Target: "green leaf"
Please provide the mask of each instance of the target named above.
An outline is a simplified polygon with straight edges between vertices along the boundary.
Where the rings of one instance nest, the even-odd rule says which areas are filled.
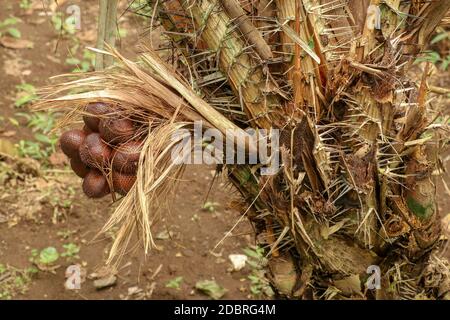
[[[448,67],[450,64],[450,55],[448,56],[447,56],[445,60],[442,61],[441,68],[442,70],[446,71]]]
[[[19,92],[16,99],[15,104],[16,107],[20,107],[36,99],[37,98],[36,91],[35,87],[32,85],[27,83],[23,83],[21,84],[16,86],[16,87],[19,91]]]
[[[432,39],[431,44],[434,44],[439,42],[449,37],[449,33],[448,32],[445,32],[441,33],[436,36]]]
[[[59,257],[59,255],[55,247],[47,247],[40,252],[39,257],[39,262],[46,265],[51,264],[57,261]]]
[[[36,96],[34,95],[30,95],[26,94],[28,95],[24,95],[16,99],[15,104],[16,107],[20,107],[36,99]]]
[[[315,38],[311,37],[308,42],[308,45],[313,51],[315,47],[315,45],[314,39]]]
[[[263,259],[264,257],[264,253],[262,249],[262,248],[257,247],[256,249],[246,248],[243,249],[243,252],[248,256],[252,258],[259,259]]]
[[[20,8],[25,9],[29,9],[31,8],[31,4],[33,4],[29,1],[31,0],[21,0],[20,4]]]
[[[75,34],[76,30],[76,20],[75,16],[69,16],[69,17],[65,19],[63,27],[66,32],[72,35]]]
[[[66,251],[61,254],[62,257],[77,257],[78,254],[80,250],[80,247],[73,243],[67,243],[69,244],[64,244],[63,247]]]
[[[219,285],[213,280],[201,280],[196,283],[195,287],[196,289],[201,291],[211,297],[212,299],[217,300],[221,298],[225,295],[228,290],[224,288]]]
[[[8,119],[10,122],[10,123],[17,127],[21,126],[20,125],[18,121],[17,120],[17,119],[11,117]]]
[[[67,58],[65,61],[66,64],[71,65],[76,65],[80,64],[81,61],[79,59],[72,57],[71,58]]]
[[[419,57],[415,60],[414,64],[417,64],[421,62],[430,62],[434,64],[435,64],[441,60],[440,54],[437,52],[432,51],[430,52],[425,52],[423,56]]]
[[[180,276],[175,278],[171,280],[170,280],[166,283],[166,287],[169,288],[180,289],[180,286],[183,280],[183,277]]]
[[[31,84],[25,83],[24,83],[17,85],[16,88],[23,91],[30,93],[34,93],[36,92],[36,88]]]
[[[50,138],[46,135],[38,133],[37,134],[36,132],[35,137],[36,140],[45,144],[51,144],[52,142]]]
[[[8,28],[8,30],[7,30],[10,35],[15,38],[21,38],[21,33],[17,28],[11,27],[12,28]]]
[[[84,61],[81,63],[81,67],[82,71],[86,72],[89,71],[90,67],[90,63],[88,61]]]
[[[0,23],[0,27],[4,27],[9,25],[13,25],[17,24],[20,20],[18,18],[14,17],[8,17],[10,18],[6,18],[3,22]]]
[[[55,29],[55,30],[59,32],[62,28],[63,23],[62,21],[61,14],[60,12],[52,16],[52,22]]]

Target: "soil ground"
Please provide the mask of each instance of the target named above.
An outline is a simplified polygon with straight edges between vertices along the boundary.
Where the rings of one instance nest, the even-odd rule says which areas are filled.
[[[57,263],[61,266],[52,272],[38,272],[30,281],[23,285],[23,293],[16,292],[9,298],[20,299],[132,299],[142,298],[163,299],[200,299],[208,297],[193,289],[198,280],[213,280],[228,290],[224,298],[233,299],[253,298],[249,293],[248,269],[230,273],[229,253],[242,253],[242,249],[254,243],[250,227],[244,222],[239,224],[229,237],[213,251],[214,247],[239,219],[239,212],[228,207],[237,195],[231,187],[227,187],[219,177],[213,184],[214,168],[203,166],[188,167],[175,197],[171,202],[171,209],[153,233],[165,239],[169,233],[172,239],[156,240],[162,251],[152,251],[145,259],[140,248],[126,256],[119,271],[116,286],[97,291],[90,279],[82,284],[81,290],[71,291],[64,288],[66,267],[74,263],[80,263],[89,275],[101,266],[111,242],[109,237],[91,241],[107,220],[114,206],[109,199],[98,201],[87,199],[83,194],[80,187],[81,182],[68,169],[66,163],[56,160],[57,165],[42,170],[43,177],[18,182],[16,187],[2,189],[0,196],[0,263],[23,271],[31,266],[30,258],[33,249],[41,250],[47,247],[55,247],[59,253],[64,252],[63,244],[74,243],[80,248],[79,258],[60,258]],[[30,9],[20,8],[20,1],[1,1],[0,22],[12,16],[21,19],[14,27],[20,30],[22,40],[33,41],[34,49],[11,49],[0,46],[0,117],[0,139],[17,143],[21,140],[33,140],[33,133],[16,113],[30,113],[26,107],[14,108],[17,92],[16,86],[22,83],[29,83],[37,88],[47,84],[50,76],[71,72],[74,67],[64,62],[70,56],[69,49],[74,43],[74,38],[59,36],[51,22],[52,8],[42,9],[42,1],[33,1]],[[97,0],[84,1],[57,1],[63,5],[53,9],[64,13],[68,5],[77,4],[81,9],[81,30],[75,34],[81,48],[95,44],[96,30]],[[127,30],[127,35],[117,44],[124,55],[133,56],[136,39],[148,36],[134,31],[143,29],[142,20],[127,14],[121,18],[119,27]],[[51,196],[67,200],[69,204],[57,213]],[[166,287],[167,282],[182,276],[179,288]],[[212,188],[208,200],[212,205],[210,210],[201,210],[212,183]],[[41,191],[47,188],[50,194],[43,196]],[[16,188],[22,188],[23,192],[12,192]],[[7,121],[12,118],[20,122]],[[66,192],[73,186],[73,192]],[[26,211],[25,216],[19,214]]]

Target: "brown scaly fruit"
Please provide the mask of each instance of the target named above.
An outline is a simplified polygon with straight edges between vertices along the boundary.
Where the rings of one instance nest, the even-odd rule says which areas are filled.
[[[70,161],[70,165],[72,169],[78,177],[84,178],[90,170],[91,169],[78,158],[80,157],[75,157],[77,158],[71,158]]]
[[[84,178],[82,186],[83,192],[90,198],[100,198],[106,196],[110,191],[108,182],[106,178],[100,171],[95,169],[91,169]]]
[[[135,174],[137,170],[140,154],[142,149],[143,141],[130,141],[120,145],[114,152],[112,158],[112,166],[114,171],[120,172],[126,174]]]
[[[74,158],[78,157],[80,147],[84,141],[87,135],[83,130],[75,129],[64,132],[61,136],[60,139],[60,145],[63,152],[65,154],[70,158]]]
[[[113,144],[117,144],[126,142],[132,139],[136,132],[136,129],[133,122],[129,119],[123,118],[117,119],[101,119],[99,126],[99,132],[102,138],[107,142]]]
[[[87,135],[92,133],[95,131],[92,131],[86,124],[83,126],[83,130],[86,134]]]
[[[88,113],[88,115],[84,115],[83,118],[84,122],[89,129],[94,132],[98,132],[99,128],[99,124],[100,120],[99,116],[103,116],[112,112],[112,108],[108,105],[104,103],[99,102],[97,103],[89,103],[86,107],[86,113]]]
[[[130,191],[136,180],[136,176],[134,175],[130,175],[124,174],[114,171],[113,171],[112,175],[113,185],[114,191],[122,195],[125,195]]]
[[[80,147],[79,154],[81,161],[90,167],[97,168],[101,168],[106,166],[110,160],[112,151],[110,147],[103,141],[98,133],[90,133],[86,138]]]

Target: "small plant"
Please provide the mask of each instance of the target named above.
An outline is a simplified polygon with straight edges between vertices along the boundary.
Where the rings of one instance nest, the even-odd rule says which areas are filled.
[[[65,250],[61,255],[61,257],[65,257],[68,259],[78,259],[80,258],[78,254],[80,251],[80,247],[77,245],[73,243],[67,243],[69,244],[64,244],[63,247]]]
[[[70,16],[66,18],[65,18],[61,12],[58,12],[53,15],[51,20],[55,30],[59,35],[63,36],[70,35],[74,35],[76,32],[75,22],[75,18],[74,16]]]
[[[183,280],[183,277],[180,276],[175,278],[171,280],[170,280],[166,283],[166,287],[175,289],[180,290],[180,287]]]
[[[28,10],[26,9],[30,9],[32,4],[30,0],[21,0],[20,4],[20,8],[23,9]]]
[[[57,268],[56,263],[59,258],[59,254],[56,248],[52,247],[48,247],[46,248],[45,248],[40,251],[36,249],[32,249],[31,251],[31,255],[29,259],[32,263],[36,265],[40,270],[46,271],[53,270]]]
[[[264,255],[264,249],[260,247],[256,246],[253,247],[243,248],[244,253],[250,258],[246,262],[253,268],[255,268],[260,269],[267,265],[267,259]]]
[[[50,156],[52,152],[48,152],[47,148],[46,150],[41,148],[41,144],[38,142],[27,140],[20,140],[18,144],[18,148],[19,154],[22,157],[29,157],[37,160],[41,160],[46,159]]]
[[[35,268],[19,269],[8,265],[0,264],[0,278],[2,279],[0,282],[0,300],[10,300],[17,294],[24,294],[28,290],[28,286],[31,281],[32,277],[37,271]]]
[[[196,283],[195,288],[200,291],[206,294],[215,300],[221,299],[226,293],[228,290],[219,285],[216,281],[212,280],[201,280]]]
[[[18,147],[19,155],[23,157],[30,157],[37,160],[46,160],[51,154],[55,152],[58,139],[55,134],[48,134],[54,127],[56,119],[55,118],[55,114],[51,113],[37,112],[32,114],[22,113],[18,113],[15,115],[25,118],[27,122],[27,126],[34,132],[35,141],[25,140],[19,140]]]
[[[262,270],[253,270],[251,274],[247,276],[250,281],[250,291],[254,296],[261,297],[261,295],[265,295],[269,297],[273,297],[274,293],[267,278],[265,276],[265,272]]]
[[[19,127],[20,125],[20,124],[17,119],[13,118],[14,117],[9,117],[8,119],[11,124],[16,127]]]
[[[417,64],[423,62],[429,62],[435,65],[440,65],[440,68],[444,71],[448,70],[447,69],[450,64],[450,54],[449,54],[442,56],[439,52],[433,51],[425,51],[424,53],[415,60],[415,64]],[[450,38],[450,33],[448,32],[443,32],[436,35],[431,42],[431,44],[435,44],[444,40]]]
[[[14,17],[9,17],[2,21],[0,21],[0,36],[2,36],[2,34],[6,32],[6,33],[15,38],[21,38],[21,31],[16,28],[12,26],[16,25],[20,20],[18,18]]]
[[[252,271],[248,278],[250,281],[250,291],[253,295],[260,298],[262,294],[270,297],[274,295],[274,293],[267,278],[266,279],[265,274],[264,267],[267,265],[268,261],[264,254],[264,249],[257,246],[256,247],[248,248],[243,249],[244,253],[250,258],[246,261],[252,269]]]
[[[51,197],[49,200],[50,205],[54,208],[53,209],[52,223],[57,224],[59,220],[63,219],[68,216],[67,215],[67,211],[68,213],[72,207],[73,199],[68,194],[69,198],[62,198],[59,196]]]
[[[67,58],[65,62],[65,63],[72,66],[77,66],[71,71],[74,72],[86,72],[94,70],[95,64],[95,53],[91,52],[90,50],[84,49],[83,52],[83,56],[81,60],[77,58],[73,57]]]
[[[68,188],[63,191],[56,194],[51,192],[47,193],[48,198],[47,199],[49,204],[52,206],[53,210],[52,223],[57,224],[59,220],[67,218],[67,214],[69,213],[72,208],[74,198],[76,193],[73,187],[69,186]],[[67,237],[74,233],[76,232],[68,233]],[[57,235],[60,235],[59,231]]]
[[[22,117],[27,120],[27,126],[32,129],[33,132],[41,132],[44,134],[48,134],[54,127],[56,122],[55,113],[37,112],[29,114],[27,113],[17,113],[15,114]]]
[[[50,199],[50,204],[54,207],[58,207],[62,209],[70,209],[72,205],[72,199],[68,198],[65,198],[61,199],[61,198],[57,196]],[[70,194],[67,195],[70,197]]]
[[[15,107],[19,108],[37,99],[36,89],[33,85],[26,83],[22,83],[22,84],[15,86],[18,91],[17,97],[15,103]]]

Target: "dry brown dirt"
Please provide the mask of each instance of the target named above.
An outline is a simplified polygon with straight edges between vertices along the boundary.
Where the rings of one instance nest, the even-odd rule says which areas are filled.
[[[171,209],[153,231],[155,235],[169,230],[173,239],[155,240],[161,249],[144,257],[141,248],[127,255],[123,261],[115,286],[99,291],[95,289],[92,280],[86,280],[79,291],[69,291],[64,288],[66,267],[74,263],[82,263],[88,274],[101,267],[112,238],[93,239],[110,215],[112,208],[111,199],[96,201],[88,199],[81,193],[80,182],[65,165],[49,168],[56,171],[67,170],[60,174],[48,173],[48,177],[43,177],[32,181],[16,198],[7,191],[0,195],[0,207],[9,208],[14,207],[19,211],[25,211],[27,216],[12,223],[8,220],[0,221],[0,264],[22,269],[29,268],[32,264],[29,260],[33,249],[39,250],[51,246],[55,247],[60,253],[64,251],[63,244],[72,243],[80,246],[79,259],[58,259],[60,266],[53,272],[40,272],[32,278],[25,293],[14,295],[14,299],[112,299],[145,297],[155,299],[202,299],[207,297],[193,288],[198,280],[213,279],[228,290],[225,299],[245,299],[250,297],[249,292],[248,268],[238,272],[230,272],[229,253],[242,253],[242,249],[254,243],[250,227],[245,222],[238,225],[229,238],[213,252],[214,246],[235,223],[239,218],[239,212],[229,208],[230,201],[237,196],[231,187],[225,186],[223,180],[216,179],[207,200],[216,203],[214,212],[201,210],[213,179],[213,168],[202,166],[188,167],[171,205]],[[31,112],[25,108],[15,109],[16,85],[25,82],[38,87],[48,84],[48,77],[72,71],[73,67],[65,64],[71,40],[58,36],[44,10],[39,5],[42,1],[33,1],[35,10],[26,10],[19,7],[20,1],[1,0],[0,21],[14,15],[22,20],[16,26],[22,33],[21,39],[30,40],[34,45],[34,49],[11,49],[0,46],[0,114],[3,120],[0,124],[0,138],[16,143],[20,140],[33,139],[32,131],[21,120],[19,127],[7,120],[11,117],[19,119],[16,112]],[[56,10],[64,13],[69,3],[81,6],[82,29],[77,34],[81,46],[94,45],[98,0],[80,1],[60,1],[65,3]],[[75,193],[70,197],[70,206],[55,218],[55,207],[48,201],[34,195],[37,189],[51,188],[53,183],[57,183],[59,189],[73,186]],[[127,30],[127,35],[119,43],[119,48],[125,55],[134,56],[136,39],[147,36],[134,31],[142,28],[142,23],[132,16],[124,15],[119,26]],[[166,287],[167,282],[177,277],[184,277],[179,289]],[[127,295],[137,288],[142,289],[139,294]],[[0,212],[12,216],[18,212]],[[55,195],[65,192],[60,190]]]

